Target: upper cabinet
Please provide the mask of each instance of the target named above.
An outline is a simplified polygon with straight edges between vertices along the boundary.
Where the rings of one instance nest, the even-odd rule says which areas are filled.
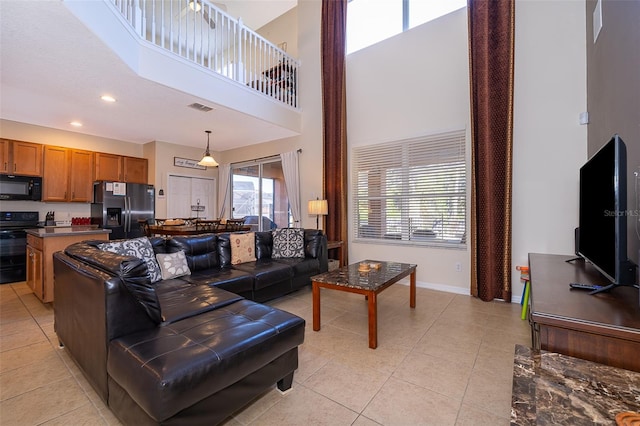
[[[69,176],[69,190],[70,192],[69,201],[76,202],[91,202],[93,199],[93,181],[94,153],[90,151],[71,149],[69,156],[70,161]]]
[[[95,169],[94,180],[99,181],[120,181],[132,183],[147,183],[148,169],[148,160],[144,158],[131,157],[102,153],[95,153]]]
[[[51,146],[46,145],[44,149],[44,156],[43,201],[56,202],[83,202],[87,203],[92,201],[93,152],[89,151]]]
[[[68,149],[60,147],[50,146],[44,146],[44,166],[43,189],[42,201],[59,202],[64,202],[68,201],[68,180],[69,172]]]
[[[95,152],[95,168],[94,181],[122,181],[122,170],[123,164],[121,156],[112,154],[101,153]]]
[[[147,184],[148,180],[148,160],[144,158],[130,157],[123,157],[124,182]]]
[[[43,169],[42,152],[43,149],[41,144],[4,139],[0,139],[0,165],[4,174],[38,176],[42,176]]]

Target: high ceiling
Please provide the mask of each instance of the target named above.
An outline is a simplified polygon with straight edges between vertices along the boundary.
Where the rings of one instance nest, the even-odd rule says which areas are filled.
[[[219,151],[249,145],[283,137],[282,129],[267,123],[218,105],[207,115],[184,106],[197,102],[210,105],[210,102],[139,77],[59,1],[0,0],[0,118],[58,129],[77,132],[140,144],[156,140],[201,148],[205,140],[204,129],[212,129],[212,149]],[[244,23],[251,28],[258,28],[295,6],[298,0],[223,0],[214,3],[224,5],[229,14],[242,17]],[[118,98],[117,103],[107,104],[99,99],[106,92]],[[77,119],[84,124],[80,129],[73,128],[69,123]]]

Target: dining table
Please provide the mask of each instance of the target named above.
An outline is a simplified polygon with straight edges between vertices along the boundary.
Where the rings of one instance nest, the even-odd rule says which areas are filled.
[[[248,231],[252,228],[249,225],[243,226],[238,229],[228,229],[224,226],[220,226],[215,228],[201,225],[168,225],[149,225],[148,227],[150,235],[179,236],[183,236],[196,235],[210,233],[220,233],[238,231]]]

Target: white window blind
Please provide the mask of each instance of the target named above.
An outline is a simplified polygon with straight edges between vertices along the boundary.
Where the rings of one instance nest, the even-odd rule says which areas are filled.
[[[352,157],[354,214],[354,238],[361,240],[382,240],[396,243],[464,247],[466,243],[466,187],[465,130],[451,132],[380,144],[354,148]]]

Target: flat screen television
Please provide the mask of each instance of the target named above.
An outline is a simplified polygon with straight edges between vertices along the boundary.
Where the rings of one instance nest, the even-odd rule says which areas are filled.
[[[608,290],[617,285],[635,285],[635,265],[627,256],[627,190],[626,175],[627,169],[626,146],[617,133],[580,168],[579,223],[578,255],[589,262],[612,283],[607,286],[601,287],[593,293]]]

